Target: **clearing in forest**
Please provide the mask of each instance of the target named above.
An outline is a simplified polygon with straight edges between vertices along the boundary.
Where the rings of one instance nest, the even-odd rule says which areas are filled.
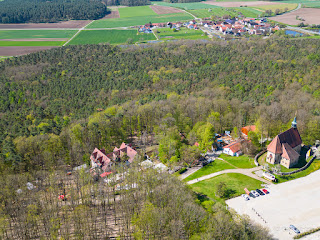
[[[165,23],[170,21],[172,22],[190,20],[194,18],[192,16],[188,14],[183,12],[184,13],[179,13],[160,15],[143,16],[137,17],[118,18],[116,19],[104,19],[95,21],[86,27],[87,29],[98,28],[107,28],[126,27],[143,25],[150,22],[155,23]]]
[[[137,30],[84,30],[79,33],[69,44],[69,45],[92,44],[108,43],[113,44],[121,44],[125,43],[129,40],[127,39],[132,39],[132,43],[139,41],[154,40],[156,39],[154,35],[152,33],[150,34],[141,34],[137,35]]]
[[[118,9],[120,16],[120,18],[134,17],[145,16],[158,15],[149,7],[151,6],[139,6],[137,7],[132,7],[120,8]]]

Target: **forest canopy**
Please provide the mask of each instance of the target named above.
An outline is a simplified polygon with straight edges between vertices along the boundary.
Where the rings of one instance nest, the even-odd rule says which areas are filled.
[[[54,0],[50,1],[40,0],[5,0],[0,2],[0,23],[29,23],[27,22],[37,23],[54,22],[66,20],[93,20],[101,18],[105,16],[108,12],[106,5],[100,1],[96,0],[80,0],[76,1],[70,0]]]
[[[293,117],[297,113],[299,131],[305,144],[312,144],[320,135],[320,121],[319,42],[315,39],[288,40],[279,38],[262,41],[245,40],[228,42],[220,41],[205,43],[199,43],[190,41],[155,45],[135,46],[124,48],[106,45],[69,46],[5,60],[0,65],[0,88],[2,93],[0,97],[0,139],[1,145],[0,170],[25,171],[30,169],[55,167],[58,163],[76,165],[87,161],[89,153],[96,147],[109,149],[131,139],[132,135],[141,136],[158,135],[158,143],[170,142],[170,146],[161,145],[159,154],[163,162],[188,161],[182,152],[189,152],[194,155],[199,154],[192,149],[183,149],[188,146],[181,144],[179,134],[183,133],[191,144],[197,141],[205,148],[214,132],[222,132],[250,124],[256,124],[264,137],[273,137],[288,128]]]

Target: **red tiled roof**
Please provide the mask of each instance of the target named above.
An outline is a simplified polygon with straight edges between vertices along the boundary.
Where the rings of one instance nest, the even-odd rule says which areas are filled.
[[[234,153],[238,152],[239,150],[240,152],[241,146],[240,142],[234,142],[230,144],[223,147],[224,148],[228,148]]]
[[[277,154],[282,153],[282,144],[286,143],[292,148],[294,148],[301,144],[302,142],[300,135],[297,128],[290,128],[290,129],[276,136],[268,146],[267,149],[269,151]]]
[[[113,172],[105,172],[101,174],[100,173],[100,177],[104,178],[105,177],[108,175],[109,175]]]
[[[300,155],[292,148],[286,143],[285,142],[282,146],[282,157],[288,160],[291,160],[299,158]]]
[[[254,125],[248,125],[250,126],[246,126],[241,128],[241,132],[246,135],[249,135],[247,134],[251,131],[256,131],[256,126]]]

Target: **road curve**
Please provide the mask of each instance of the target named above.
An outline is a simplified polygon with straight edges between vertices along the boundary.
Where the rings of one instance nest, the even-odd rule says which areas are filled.
[[[252,172],[260,170],[262,170],[262,166],[260,166],[258,167],[246,169],[229,169],[221,171],[207,175],[203,176],[193,180],[187,182],[188,185],[205,180],[209,179],[216,176],[227,173],[239,173],[245,175],[263,182],[268,184],[272,184],[271,182],[259,177],[253,173]]]

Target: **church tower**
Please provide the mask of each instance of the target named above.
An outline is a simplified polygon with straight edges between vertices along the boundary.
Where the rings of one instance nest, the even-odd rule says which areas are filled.
[[[295,129],[297,128],[296,116],[292,122],[292,128],[296,128]]]

